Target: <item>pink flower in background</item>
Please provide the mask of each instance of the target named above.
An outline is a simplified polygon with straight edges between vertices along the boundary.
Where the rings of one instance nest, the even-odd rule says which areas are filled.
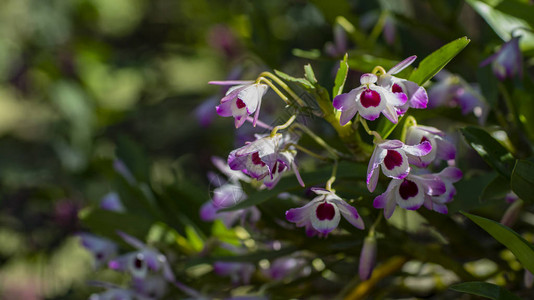
[[[484,66],[491,63],[493,72],[496,77],[501,81],[502,81],[508,78],[511,78],[517,75],[522,76],[522,55],[521,51],[519,47],[519,42],[520,36],[517,36],[502,45],[500,49],[496,53],[489,57],[480,64],[480,66]]]
[[[448,213],[447,203],[451,202],[456,194],[456,190],[452,183],[458,182],[462,178],[463,174],[461,170],[457,168],[453,167],[447,167],[439,173],[435,174],[441,179],[445,186],[445,190],[442,194],[436,195],[426,195],[424,204],[429,210],[433,210],[439,213],[446,214]]]

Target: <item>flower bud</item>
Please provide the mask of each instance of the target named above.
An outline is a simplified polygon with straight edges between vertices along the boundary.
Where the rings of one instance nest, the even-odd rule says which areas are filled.
[[[376,262],[376,254],[377,250],[375,237],[374,236],[369,236],[365,238],[360,256],[359,267],[359,276],[361,280],[366,280],[370,278]]]
[[[514,225],[521,211],[523,205],[523,201],[521,200],[517,200],[510,205],[499,222],[503,225],[510,227]]]
[[[532,273],[525,269],[524,277],[524,281],[525,287],[529,289],[532,288],[532,287],[534,283],[534,275]]]

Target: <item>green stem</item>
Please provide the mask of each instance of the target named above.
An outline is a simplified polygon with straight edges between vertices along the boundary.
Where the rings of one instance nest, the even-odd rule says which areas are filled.
[[[504,101],[507,107],[512,120],[513,121],[510,122],[515,123],[516,127],[520,122],[514,105],[508,92],[506,88],[502,83],[498,83],[499,90],[503,96]]]
[[[263,77],[258,77],[258,80],[257,78],[256,83],[260,83],[262,82],[266,84],[273,89],[285,103],[289,106],[292,104],[286,96],[275,86],[274,86],[272,82],[267,79]]]
[[[276,82],[279,86],[280,86],[297,102],[299,106],[304,107],[306,107],[306,105],[302,99],[297,95],[295,94],[291,88],[275,75],[269,72],[263,72],[258,76],[262,77],[264,76],[269,78]]]
[[[330,158],[320,155],[306,148],[294,143],[290,143],[288,144],[287,144],[284,150],[288,149],[291,145],[292,146],[305,153],[315,158],[320,160],[327,161],[331,160]]]
[[[380,15],[380,16],[377,22],[371,32],[368,39],[368,44],[371,45],[371,49],[374,45],[378,37],[383,30],[385,23],[387,15],[387,12],[383,11]]]
[[[368,237],[369,236],[374,236],[375,234],[375,229],[381,221],[383,217],[383,215],[384,214],[380,213],[379,214],[375,221],[372,225],[369,231]]]
[[[284,124],[274,127],[272,131],[271,132],[270,136],[273,137],[275,136],[278,131],[278,130],[285,129],[291,125],[295,120],[296,119],[296,115],[292,115]]]
[[[318,136],[305,126],[299,123],[297,123],[293,125],[306,133],[308,135],[318,144],[327,150],[332,157],[336,160],[340,157],[337,150],[333,148],[329,145],[321,138]]]
[[[337,172],[338,168],[338,160],[335,160],[334,162],[334,166],[332,171],[332,175],[331,176],[326,183],[326,188],[329,192],[330,191],[334,192],[331,187],[334,182],[336,179]]]
[[[383,139],[378,132],[369,129],[365,119],[361,118],[359,114],[357,117],[357,118],[360,122],[364,128],[368,135],[374,136],[375,140],[374,142],[377,143],[379,143],[383,141]]]
[[[405,121],[405,123],[404,123],[401,135],[401,139],[399,139],[403,142],[405,142],[407,131],[408,128],[417,125],[416,119],[413,116],[409,115]]]

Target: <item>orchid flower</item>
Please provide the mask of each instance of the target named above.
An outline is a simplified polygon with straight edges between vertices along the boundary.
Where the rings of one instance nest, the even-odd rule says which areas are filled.
[[[419,125],[411,126],[407,129],[406,140],[406,145],[415,145],[427,141],[431,144],[431,150],[427,155],[421,156],[408,156],[409,163],[422,168],[427,167],[435,158],[446,160],[454,159],[456,154],[456,150],[453,144],[444,139],[445,134],[437,128]]]
[[[426,196],[436,196],[444,194],[446,191],[446,186],[440,177],[434,174],[428,174],[420,176],[409,174],[404,179],[392,179],[385,192],[375,198],[373,202],[373,206],[378,209],[384,209],[384,215],[388,220],[392,215],[397,205],[408,210],[416,210],[424,204]]]
[[[230,276],[231,280],[233,284],[237,284],[241,283],[245,285],[250,284],[250,279],[256,268],[252,263],[240,262],[224,262],[220,261],[214,263],[213,267],[216,274],[220,276]]]
[[[359,265],[358,270],[359,268],[359,276],[361,280],[365,280],[369,279],[376,264],[377,246],[376,238],[372,234],[371,236],[367,236],[364,240],[362,249],[360,253]]]
[[[407,111],[409,107],[423,109],[427,107],[428,97],[426,90],[414,82],[404,79],[398,78],[392,75],[399,73],[415,61],[416,56],[410,56],[392,68],[384,74],[379,75],[378,80],[378,85],[390,91],[395,94],[400,98],[403,94],[407,97],[407,101],[403,105],[397,106],[398,113],[403,114]]]
[[[304,268],[309,264],[304,258],[300,257],[281,257],[272,261],[268,269],[262,270],[262,274],[271,279],[272,280],[282,280],[289,277],[298,275],[305,274],[311,270]]]
[[[461,170],[457,168],[453,167],[447,167],[440,172],[436,174],[441,180],[445,186],[445,190],[443,193],[436,195],[426,195],[425,198],[424,204],[427,209],[435,211],[439,213],[446,214],[448,213],[448,209],[446,203],[451,202],[456,193],[456,189],[454,188],[453,184],[461,179],[463,175]]]
[[[118,233],[126,243],[137,249],[137,251],[131,252],[116,258],[116,259],[109,261],[108,266],[111,269],[119,271],[129,271],[132,275],[134,279],[144,279],[150,271],[153,272],[161,272],[167,281],[174,283],[176,282],[174,274],[165,256],[155,249],[149,247],[137,239],[125,233],[119,231]]]
[[[239,170],[255,179],[260,180],[268,177],[264,183],[268,188],[272,188],[277,181],[280,173],[291,168],[294,172],[300,184],[304,186],[296,165],[294,160],[295,152],[289,149],[285,149],[287,145],[293,142],[293,138],[288,134],[276,134],[273,136],[268,135],[263,137],[257,135],[255,141],[249,143],[245,146],[232,151],[229,155],[228,160],[228,164],[232,170]]]
[[[326,235],[335,229],[339,223],[341,215],[350,223],[357,228],[364,229],[364,224],[356,209],[331,191],[320,188],[312,188],[311,190],[318,196],[304,206],[299,208],[294,208],[286,211],[286,219],[291,222],[295,223],[297,227],[306,227],[307,233],[312,228],[322,234]]]
[[[341,111],[340,120],[340,125],[346,125],[358,112],[365,120],[374,120],[379,117],[380,113],[384,114],[392,123],[398,123],[398,118],[396,108],[405,104],[407,100],[405,93],[394,93],[383,87],[376,84],[378,79],[375,74],[367,73],[360,77],[361,86],[352,90],[347,93],[341,94],[335,97],[333,101],[333,106],[337,109]]]
[[[145,297],[148,299],[160,299],[166,294],[168,286],[166,281],[164,277],[156,275],[150,275],[144,278],[134,278],[132,285],[133,290],[141,296]]]
[[[406,145],[398,140],[387,140],[378,144],[377,144],[374,150],[369,163],[367,173],[367,186],[369,191],[372,192],[375,190],[378,180],[379,173],[376,169],[381,165],[382,172],[388,177],[396,179],[403,179],[409,174],[410,170],[408,159],[408,155],[421,157],[428,154],[432,150],[432,146],[428,141],[424,141],[416,145]]]
[[[505,80],[507,78],[511,78],[517,74],[522,77],[522,56],[521,51],[519,47],[519,42],[520,36],[517,36],[502,45],[500,49],[496,53],[489,57],[480,64],[480,66],[484,66],[490,63],[492,64],[492,69],[495,76],[501,81]]]
[[[125,212],[125,208],[120,199],[119,195],[115,192],[111,192],[103,196],[100,202],[100,208],[106,210],[118,212],[120,213]]]
[[[254,113],[254,119],[253,124],[255,127],[259,114],[262,98],[269,86],[262,84],[256,83],[252,81],[232,81],[211,81],[210,84],[223,85],[235,85],[228,90],[226,94],[221,100],[220,105],[216,107],[216,111],[220,116],[227,117],[231,116],[235,118],[235,124],[236,128],[241,127],[246,120],[248,116]]]
[[[200,213],[200,218],[204,221],[213,221],[217,219],[221,220],[227,228],[231,228],[236,222],[240,220],[240,224],[244,225],[247,220],[251,224],[255,224],[259,220],[261,216],[261,212],[254,206],[243,209],[221,212],[218,211],[219,208],[215,206],[212,201],[208,201],[201,206]]]
[[[117,255],[117,250],[118,248],[116,244],[110,240],[88,233],[79,233],[80,241],[82,246],[91,252],[95,260],[95,269],[107,263],[111,259]]]

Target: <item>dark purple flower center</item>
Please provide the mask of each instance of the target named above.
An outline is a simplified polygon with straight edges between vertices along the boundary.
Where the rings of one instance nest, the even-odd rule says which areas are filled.
[[[412,181],[405,179],[404,179],[399,188],[399,192],[401,196],[404,200],[408,200],[408,198],[416,196],[418,193],[418,188],[416,184]]]
[[[96,256],[96,259],[100,261],[101,260],[104,258],[104,254],[101,252],[97,252],[95,256]]]
[[[392,87],[392,92],[395,93],[402,93],[404,92],[402,88],[402,86],[401,88],[398,84],[394,84]]]
[[[247,106],[246,105],[242,100],[243,99],[237,98],[236,103],[236,105],[238,109],[241,109]]]
[[[144,262],[143,255],[136,255],[134,262],[134,267],[137,269],[141,269],[143,266]]]
[[[327,202],[324,202],[316,207],[316,215],[318,219],[322,221],[323,220],[328,219],[326,220],[331,220],[334,218],[335,212],[333,205]]]
[[[381,100],[380,95],[376,91],[369,89],[368,89],[361,93],[360,98],[360,103],[366,108],[373,106],[371,107],[376,107],[380,104]]]
[[[387,150],[387,154],[385,158],[384,159],[384,163],[387,169],[390,170],[394,169],[395,167],[400,166],[402,165],[403,159],[401,155],[398,151],[392,150]]]
[[[258,165],[265,166],[265,164],[261,159],[258,152],[254,152],[251,156],[251,161],[252,159],[253,164]]]
[[[279,163],[278,166],[278,173],[280,173],[285,169],[285,165],[281,163]]]
[[[426,136],[423,136],[421,139],[420,143],[422,143],[426,141],[430,142]]]

